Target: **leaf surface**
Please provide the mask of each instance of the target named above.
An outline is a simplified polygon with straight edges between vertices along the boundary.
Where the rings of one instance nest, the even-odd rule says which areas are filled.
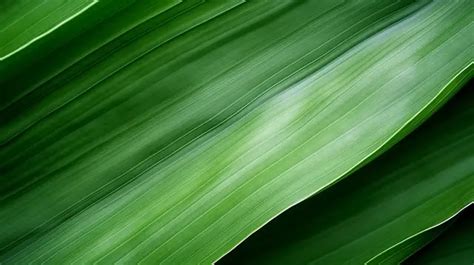
[[[435,265],[448,264],[468,265],[474,263],[474,245],[473,241],[474,235],[474,213],[472,205],[470,207],[463,211],[458,219],[439,237],[404,262],[403,264],[431,264]]]
[[[286,209],[334,183],[402,138],[449,98],[470,77],[473,54],[471,39],[473,28],[469,1],[444,2],[382,1],[192,1],[168,1],[146,9],[141,2],[119,2],[135,11],[118,24],[94,21],[105,27],[104,34],[78,30],[62,39],[59,33],[44,41],[74,39],[78,49],[48,48],[44,52],[62,51],[66,59],[55,59],[30,80],[10,77],[25,67],[16,60],[1,66],[16,65],[3,80],[9,88],[0,112],[0,169],[1,173],[0,244],[2,261],[18,263],[161,262],[171,264],[213,262],[254,231]],[[105,2],[94,14],[116,14],[107,9],[109,2]],[[30,65],[40,68],[44,58],[36,59]],[[83,41],[90,32],[92,41]]]
[[[398,249],[393,247],[410,238],[449,219],[474,200],[474,147],[473,143],[474,127],[471,121],[474,119],[473,90],[467,87],[426,123],[386,153],[339,183],[289,210],[269,223],[223,259],[220,264],[343,264],[347,262],[351,264],[397,264],[440,232],[434,229],[401,245]]]
[[[57,1],[59,0],[45,1],[37,1],[19,0],[17,1],[3,1],[0,5],[2,11],[2,15],[0,19],[0,61],[4,60],[16,52],[26,47],[37,40],[58,28],[65,23],[84,12],[89,8],[98,2],[98,0]]]

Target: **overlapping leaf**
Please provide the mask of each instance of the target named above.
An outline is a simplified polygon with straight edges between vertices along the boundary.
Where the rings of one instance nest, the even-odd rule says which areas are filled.
[[[469,208],[465,209],[455,221],[448,227],[447,231],[425,247],[405,261],[404,264],[431,264],[435,265],[448,264],[453,264],[466,265],[471,264],[474,260],[474,241],[472,240],[474,237],[474,222],[472,222],[474,215],[473,207],[471,205]]]
[[[472,18],[469,1],[444,2],[408,1],[225,1],[102,1],[1,63],[0,170],[1,174],[0,237],[1,261],[17,263],[161,262],[171,264],[213,262],[255,230],[286,209],[330,185],[391,146],[426,118],[472,76]]]
[[[414,235],[440,224],[474,201],[474,148],[473,144],[474,128],[471,121],[474,120],[473,91],[465,89],[443,109],[419,129],[381,157],[340,183],[318,195],[311,198],[285,213],[260,230],[240,247],[223,259],[221,263],[250,264],[343,264],[347,261],[351,264],[397,264],[443,231],[444,227],[433,229],[403,244],[398,243],[405,241]]]

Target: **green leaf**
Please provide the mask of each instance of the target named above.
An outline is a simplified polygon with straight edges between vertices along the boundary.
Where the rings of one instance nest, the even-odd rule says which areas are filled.
[[[65,55],[57,52],[59,47],[70,47],[76,45],[70,42],[83,42],[78,36],[95,27],[102,22],[134,2],[136,0],[76,0],[72,1],[52,0],[33,1],[29,0],[2,1],[0,25],[0,84],[10,79],[17,80],[24,74],[32,74],[38,70],[39,66]],[[2,95],[0,103],[9,99],[8,94],[14,92],[21,92],[21,87],[10,87],[2,84]]]
[[[343,178],[402,138],[448,99],[472,74],[472,18],[469,1],[444,2],[408,1],[271,1],[217,0],[165,1],[148,6],[146,1],[107,1],[103,0],[84,13],[0,63],[1,104],[0,119],[0,260],[6,263],[90,263],[95,262],[154,263],[158,261],[169,264],[213,262],[278,214]]]
[[[5,59],[22,49],[53,31],[88,9],[99,1],[96,0],[60,1],[56,0],[44,1],[35,1],[19,0],[14,2],[10,1],[3,1],[0,5],[2,12],[2,16],[0,19],[0,34],[1,38],[0,47],[0,61]]]
[[[467,265],[473,264],[474,260],[474,221],[474,211],[472,205],[465,210],[464,210],[451,226],[442,235],[404,262],[403,264],[412,265],[419,264],[442,265],[446,264]]]
[[[418,233],[400,242],[381,253],[369,260],[366,264],[370,265],[375,264],[400,264],[409,257],[422,248],[434,240],[448,228],[451,226],[454,221],[453,218],[455,219],[459,213],[456,213],[456,215],[452,216],[445,220],[443,222]]]
[[[399,264],[403,261],[408,257],[427,244],[441,234],[445,227],[446,226],[441,225],[423,232],[403,241],[379,254],[371,259],[364,264],[369,264],[387,265],[392,264],[394,265]]]
[[[406,248],[390,250],[394,246],[432,227],[444,222],[474,200],[474,127],[471,121],[474,120],[474,91],[467,86],[439,112],[434,115],[429,121],[386,153],[349,177],[323,192],[294,207],[275,219],[253,235],[222,260],[222,264],[384,264],[397,264],[426,242],[426,239],[434,236],[441,231],[436,230],[423,234],[426,238],[418,237],[401,246]]]

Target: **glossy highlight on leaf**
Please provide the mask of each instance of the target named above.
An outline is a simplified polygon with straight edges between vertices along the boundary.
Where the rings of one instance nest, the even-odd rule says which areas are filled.
[[[289,210],[258,231],[240,246],[223,259],[221,263],[252,264],[342,264],[349,262],[356,264],[397,264],[415,251],[443,232],[444,227],[433,229],[414,240],[409,240],[412,236],[446,221],[472,202],[474,195],[474,148],[473,144],[474,128],[471,122],[474,118],[473,92],[466,87],[445,106],[414,132],[380,157],[339,183]],[[406,240],[410,241],[397,246]]]
[[[472,0],[429,1],[425,0],[164,0],[4,0],[0,5],[0,264],[209,264],[217,262],[281,263],[362,264],[402,247],[409,237],[413,245],[390,262],[402,261],[439,234],[415,235],[447,219],[473,201],[472,95],[474,18]],[[292,214],[314,203],[316,209],[311,216]],[[271,232],[272,242],[261,241],[259,234]],[[246,250],[246,245],[259,244],[258,253]],[[448,101],[446,108],[435,114]],[[386,231],[398,231],[388,236]],[[413,133],[426,120],[430,120]]]

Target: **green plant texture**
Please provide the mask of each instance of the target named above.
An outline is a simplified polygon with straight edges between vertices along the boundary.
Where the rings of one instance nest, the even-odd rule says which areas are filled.
[[[319,264],[324,265],[355,264],[474,264],[473,204],[474,200],[474,6],[473,0],[61,0],[0,0],[0,264]]]

